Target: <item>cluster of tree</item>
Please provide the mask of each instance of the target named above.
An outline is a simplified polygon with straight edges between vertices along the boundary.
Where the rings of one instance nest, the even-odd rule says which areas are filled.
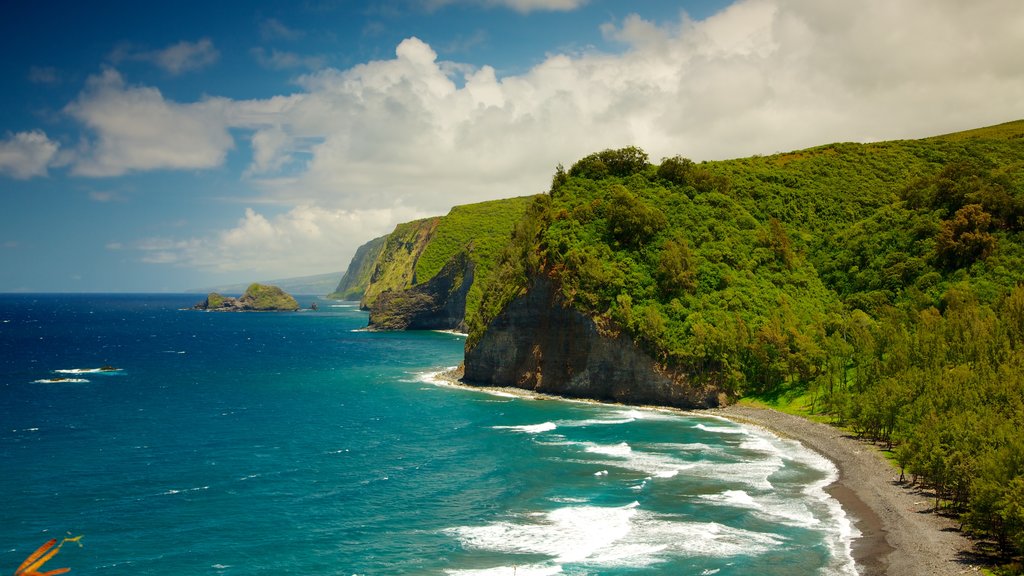
[[[556,280],[565,303],[591,315],[604,330],[628,333],[660,363],[734,395],[769,394],[783,386],[806,388],[815,410],[833,415],[865,435],[890,444],[908,475],[934,485],[939,503],[961,512],[968,528],[992,536],[1006,550],[1024,554],[1024,444],[1017,432],[1024,423],[1024,273],[1024,137],[1024,124],[959,136],[873,144],[836,144],[787,154],[699,164],[678,156],[652,166],[641,149],[599,151],[554,174],[551,194],[535,199],[505,248],[476,316],[469,318],[470,348],[492,318],[539,274]]]
[[[1024,426],[1024,285],[1020,285],[994,305],[982,304],[968,285],[956,285],[947,290],[942,311],[932,306],[920,310],[909,301],[884,309],[874,318],[857,311],[832,327],[828,361],[810,382],[810,392],[817,409],[852,427],[859,434],[887,444],[893,450],[903,474],[910,474],[912,481],[928,483],[934,488],[937,510],[941,505],[961,514],[966,527],[979,534],[992,537],[1005,552],[1024,552],[1024,438],[1019,432]]]

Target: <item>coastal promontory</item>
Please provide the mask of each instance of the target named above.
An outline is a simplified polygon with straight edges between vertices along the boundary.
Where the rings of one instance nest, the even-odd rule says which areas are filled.
[[[300,307],[294,297],[276,286],[253,283],[247,289],[243,295],[239,297],[224,296],[215,292],[211,292],[204,301],[197,303],[193,308],[199,310],[236,312],[257,311],[298,311]]]

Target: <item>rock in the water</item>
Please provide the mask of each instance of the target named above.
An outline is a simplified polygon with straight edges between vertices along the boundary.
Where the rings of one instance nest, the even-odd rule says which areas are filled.
[[[278,287],[253,283],[248,288],[242,296],[238,298],[224,296],[215,292],[209,294],[206,300],[195,305],[193,309],[217,311],[294,311],[301,308],[295,298]]]

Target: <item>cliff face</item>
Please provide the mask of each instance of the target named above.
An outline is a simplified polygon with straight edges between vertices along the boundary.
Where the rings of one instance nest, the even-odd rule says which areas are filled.
[[[423,250],[427,247],[440,221],[440,216],[398,225],[392,233],[388,235],[374,264],[373,270],[361,301],[361,308],[368,309],[372,307],[379,295],[389,290],[404,290],[416,284],[416,265]]]
[[[467,252],[460,252],[443,267],[441,271],[428,281],[405,290],[389,290],[380,294],[370,307],[369,326],[374,329],[390,330],[449,329],[465,331],[465,317],[466,298],[474,279],[474,265]]]
[[[654,404],[690,408],[714,407],[719,404],[719,389],[713,386],[698,386],[691,383],[684,374],[667,372],[625,335],[610,337],[601,334],[593,320],[581,313],[565,306],[552,282],[544,278],[537,278],[525,294],[513,300],[488,326],[481,338],[465,352],[465,378],[466,383],[488,386],[506,386],[571,397],[579,397],[636,404]]]
[[[358,248],[347,269],[336,288],[328,297],[340,300],[361,300],[370,282],[377,261],[389,236],[385,235],[372,240]]]

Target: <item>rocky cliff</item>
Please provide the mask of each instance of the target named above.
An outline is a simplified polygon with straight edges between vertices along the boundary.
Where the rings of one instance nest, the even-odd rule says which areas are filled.
[[[380,246],[363,245],[353,260],[338,291],[362,289],[361,308],[371,310],[370,327],[374,329],[450,329],[465,330],[465,319],[479,304],[482,294],[480,283],[489,277],[516,224],[533,198],[521,197],[453,207],[447,215],[398,225],[392,233],[380,240]],[[347,285],[348,278],[357,278],[361,273],[366,280]],[[376,249],[372,265],[366,263]]]
[[[426,282],[405,290],[388,290],[380,294],[370,306],[369,324],[373,329],[390,330],[443,329],[465,330],[465,312],[467,295],[474,280],[474,265],[467,252],[460,252],[447,263],[438,274]]]
[[[387,236],[375,261],[369,282],[365,289],[361,302],[361,307],[368,310],[380,295],[389,290],[405,290],[417,283],[417,263],[422,253],[429,244],[440,221],[440,216],[400,224]]]
[[[590,317],[566,305],[552,281],[542,277],[535,279],[525,294],[511,301],[487,327],[481,338],[466,349],[464,381],[473,385],[514,387],[558,395],[637,404],[652,404],[691,408],[713,407],[720,404],[720,391],[716,386],[696,385],[683,374],[665,370],[625,334],[604,334]]]
[[[374,239],[359,247],[356,252],[335,290],[326,297],[339,300],[361,300],[369,284],[374,271],[377,260],[383,249],[388,238],[388,234]]]

